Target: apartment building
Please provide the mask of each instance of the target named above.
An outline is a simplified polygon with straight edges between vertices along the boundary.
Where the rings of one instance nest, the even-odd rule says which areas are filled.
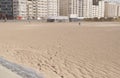
[[[81,0],[60,0],[60,16],[69,16],[71,18],[78,17],[79,15],[79,9],[80,3],[79,5],[80,1]]]
[[[23,20],[27,19],[27,5],[26,7],[27,3],[27,0],[13,0],[13,14],[14,18],[19,19],[23,19]]]
[[[79,11],[83,12],[82,17],[89,18],[91,18],[92,14],[92,10],[93,0],[83,0],[82,2],[83,6],[82,4],[82,10]]]
[[[79,17],[90,18],[99,17],[97,18],[104,17],[104,1],[102,0],[61,0],[60,3],[60,15],[63,16],[69,16],[74,18],[75,17]]]
[[[28,0],[27,3],[27,12],[28,14],[27,15],[32,19],[47,19],[49,17],[59,16],[59,0]]]
[[[116,17],[120,16],[120,5],[119,5],[115,3],[110,2],[106,2],[103,0],[0,0],[0,12],[12,17],[13,15],[14,17],[14,18],[26,20],[27,19],[38,19],[38,20],[42,19],[46,19],[50,17],[54,17],[52,18],[59,16],[66,16],[70,18],[79,18],[77,17],[92,18],[96,17],[100,18],[105,16],[106,17]]]
[[[60,15],[63,16],[77,17],[81,17],[90,18],[91,16],[92,10],[92,6],[93,0],[60,0]]]
[[[117,15],[119,18],[120,16],[120,4],[118,4],[117,12],[118,10]]]
[[[91,15],[93,16],[91,18],[97,17],[98,18],[104,17],[104,16],[105,8],[104,10],[105,5],[105,1],[101,0],[98,1],[94,0],[96,1],[93,0],[92,11]]]
[[[105,17],[114,17],[114,18],[118,17],[118,5],[116,3],[106,2],[105,3]]]
[[[27,15],[29,19],[33,19],[31,18],[35,19],[34,18],[36,14],[35,15],[33,9],[34,11],[34,9],[32,0],[28,0],[27,3]]]
[[[69,1],[70,3],[69,4],[70,6],[69,7],[70,17],[73,18],[71,17],[75,18],[73,17],[79,17],[79,0],[73,0]]]
[[[48,16],[59,16],[59,0],[48,0]]]
[[[70,3],[71,0],[61,0],[59,1],[59,5],[60,9],[59,7],[60,16],[69,16],[69,11],[70,13],[69,9],[70,5],[69,7]]]
[[[0,13],[6,15],[6,16],[11,18],[13,15],[13,5],[11,4],[13,4],[12,0],[0,0]]]

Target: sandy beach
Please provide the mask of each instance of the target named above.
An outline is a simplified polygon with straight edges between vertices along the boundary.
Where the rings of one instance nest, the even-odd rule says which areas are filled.
[[[76,23],[41,23],[35,22],[37,23],[31,22],[32,23],[24,22],[16,22],[18,23],[11,22],[2,23],[2,21],[0,24],[0,57],[4,57],[7,61],[13,62],[22,66],[28,67],[33,69],[34,70],[43,74],[45,78],[119,78],[120,76],[120,23],[118,22],[82,22],[80,26]]]
[[[0,65],[0,78],[23,78],[14,73],[4,67]]]

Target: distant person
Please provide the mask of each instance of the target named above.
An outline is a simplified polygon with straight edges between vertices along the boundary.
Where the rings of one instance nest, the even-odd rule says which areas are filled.
[[[5,17],[4,20],[4,22],[7,22],[7,17]]]
[[[2,20],[2,14],[0,12],[0,20]]]
[[[81,25],[81,22],[79,22],[79,25]]]
[[[28,18],[28,22],[30,23],[31,22],[30,19],[30,15]]]
[[[2,17],[5,23],[6,21],[7,23],[7,15],[5,14],[3,14]]]

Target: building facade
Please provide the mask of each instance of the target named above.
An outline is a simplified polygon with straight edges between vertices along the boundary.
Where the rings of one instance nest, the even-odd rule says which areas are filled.
[[[26,7],[27,3],[27,0],[13,0],[13,14],[14,18],[19,19],[23,19],[23,20],[27,19],[27,5]]]
[[[13,4],[12,6],[13,2],[12,0],[0,0],[0,13],[5,15],[9,18],[12,18],[13,14]]]
[[[48,0],[48,16],[59,16],[59,0]]]
[[[89,18],[91,18],[92,14],[92,10],[93,0],[83,0],[82,4],[83,4],[82,8],[84,8],[80,11],[83,12],[82,17]]]
[[[60,10],[60,16],[69,16],[69,3],[70,5],[69,1],[71,0],[60,0],[59,7],[60,7],[59,12]]]
[[[82,5],[81,2],[83,0],[60,0],[60,16],[67,16],[75,18],[73,17],[79,17],[81,15],[79,14],[83,15],[80,13],[82,11],[79,11],[83,9],[80,9]]]
[[[98,17],[101,18],[99,17],[104,17],[104,1],[102,0],[61,0],[60,5],[60,15],[63,16],[78,17],[91,18]]]
[[[105,17],[114,17],[114,18],[118,17],[118,5],[115,3],[106,2],[105,5]]]
[[[92,16],[91,18],[97,17],[98,18],[104,17],[105,9],[105,1],[101,0],[97,1],[99,2],[95,1],[93,2],[92,9],[92,14],[91,12]]]
[[[120,4],[118,4],[117,11],[117,16],[120,17]]]
[[[39,19],[37,20],[42,19],[47,19],[49,17],[59,16],[59,0],[28,0],[27,3],[27,13],[29,14],[27,14],[30,18],[31,19]]]
[[[120,15],[120,4],[115,3],[111,2],[106,2],[103,0],[0,0],[0,13],[3,14],[7,15],[7,16],[16,18],[17,19],[24,19],[22,20],[31,19],[38,19],[36,20],[51,18],[56,18],[58,16],[64,16],[62,17],[67,16],[69,18],[79,18],[77,17],[91,18],[98,17],[96,18],[107,17],[119,17]]]

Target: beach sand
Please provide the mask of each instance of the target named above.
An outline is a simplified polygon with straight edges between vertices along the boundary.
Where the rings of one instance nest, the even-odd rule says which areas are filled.
[[[35,23],[33,22],[29,24],[29,23],[22,22],[14,23],[10,22],[8,23],[0,23],[0,56],[3,57],[9,61],[16,63],[20,65],[32,68],[41,73],[43,73],[45,78],[119,78],[120,76],[120,23],[114,22],[86,22],[82,22],[80,26],[76,23]]]
[[[0,78],[23,78],[14,73],[4,67],[0,65]]]

